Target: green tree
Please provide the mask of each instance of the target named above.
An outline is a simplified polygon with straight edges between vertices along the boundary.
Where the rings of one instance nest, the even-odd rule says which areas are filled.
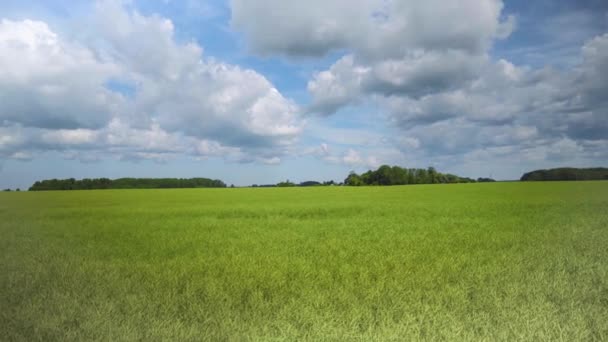
[[[359,186],[363,185],[363,182],[360,176],[353,171],[352,170],[346,179],[345,178],[344,184],[348,186]]]
[[[359,176],[355,173],[351,172],[345,181],[345,185],[355,186],[366,185],[394,185],[417,184],[457,183],[474,182],[474,180],[467,178],[463,178],[449,174],[443,174],[437,171],[433,166],[426,169],[408,169],[395,166],[382,165],[375,171],[370,170]]]
[[[288,180],[284,181],[286,182],[281,182],[277,184],[277,187],[292,187],[296,186],[296,185]]]
[[[434,184],[439,183],[439,176],[435,168],[433,167],[428,167],[427,171],[427,175],[428,183]]]

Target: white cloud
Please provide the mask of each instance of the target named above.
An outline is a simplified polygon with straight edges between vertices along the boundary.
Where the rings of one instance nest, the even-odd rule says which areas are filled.
[[[16,152],[9,156],[10,159],[14,159],[18,160],[27,161],[31,160],[33,158],[32,155],[26,152]]]
[[[490,48],[496,40],[507,38],[516,26],[515,17],[503,17],[501,1],[484,1],[480,2],[458,1],[437,5],[432,2],[390,1],[382,3],[370,1],[360,8],[375,13],[361,23],[354,24],[357,38],[351,37],[346,24],[351,19],[331,10],[333,5],[341,6],[339,1],[330,1],[326,13],[320,18],[330,18],[336,22],[336,32],[344,31],[339,44],[335,44],[322,52],[344,50],[346,54],[326,70],[315,73],[307,86],[312,98],[309,111],[326,115],[333,114],[345,107],[374,104],[386,115],[374,113],[378,120],[384,120],[396,136],[387,138],[389,142],[405,154],[417,160],[454,161],[455,156],[482,156],[492,153],[497,157],[508,152],[514,155],[519,151],[524,155],[556,160],[558,155],[590,161],[598,149],[586,142],[608,140],[608,83],[602,75],[608,72],[608,35],[599,36],[585,43],[579,58],[580,63],[565,69],[518,66],[505,59],[492,60]],[[263,36],[255,37],[256,32],[240,28],[253,37],[253,48],[276,54],[293,55],[293,51],[266,45]],[[287,39],[288,32],[281,32],[272,39]],[[234,18],[236,28],[242,23],[239,18]],[[358,160],[354,154],[347,159]],[[305,38],[296,44],[306,44]],[[412,27],[425,27],[414,31]],[[263,6],[273,3],[267,0]]]
[[[353,22],[351,17],[333,8],[347,5],[339,1],[324,1],[319,7],[327,7],[319,19],[336,23],[335,30],[342,33],[341,44],[334,44],[323,52],[342,49],[349,53],[327,70],[316,73],[307,86],[312,96],[310,111],[327,115],[334,113],[345,106],[363,103],[371,96],[408,98],[414,100],[448,91],[456,91],[468,86],[479,77],[490,64],[489,51],[494,41],[508,37],[515,28],[515,18],[502,16],[503,3],[499,0],[470,1],[464,0],[448,2],[436,0],[423,2],[417,1],[377,1],[372,0],[354,4],[363,15],[364,20]],[[239,12],[248,10],[238,1],[233,1],[233,24],[251,35],[255,49],[266,49],[270,53],[292,54],[289,50],[278,50],[265,44],[267,38],[293,41],[297,44],[307,44],[307,39],[291,34],[289,30],[270,35],[257,35],[259,31],[266,32],[265,25],[272,25],[272,19],[261,24],[247,22]],[[276,2],[266,0],[261,5],[272,7]],[[306,29],[304,24],[294,23],[299,31]],[[351,32],[359,32],[351,39]],[[303,16],[308,15],[305,9]]]
[[[104,87],[105,82],[119,71],[115,64],[100,62],[91,51],[81,45],[65,42],[43,22],[30,20],[14,21],[2,19],[0,23],[0,95],[0,119],[13,123],[18,123],[33,127],[52,128],[101,128],[111,117],[113,109],[120,103],[121,98]]]
[[[598,150],[584,141],[605,141],[608,137],[608,85],[602,71],[608,72],[608,34],[592,38],[582,49],[581,63],[570,69],[558,69],[547,67],[539,69],[517,66],[503,59],[494,62],[483,56],[471,65],[471,72],[461,79],[432,64],[427,69],[415,63],[396,64],[390,59],[356,67],[366,71],[353,83],[353,78],[338,73],[353,73],[347,68],[339,68],[343,60],[338,62],[326,72],[319,73],[308,88],[313,90],[323,74],[323,91],[313,92],[313,108],[321,108],[332,98],[330,89],[350,89],[350,95],[341,95],[342,105],[373,101],[386,111],[386,116],[378,115],[378,120],[386,119],[389,126],[395,126],[398,137],[388,139],[404,153],[413,153],[417,159],[438,160],[458,155],[481,156],[491,152],[498,158],[500,151],[522,151],[522,155],[550,160],[568,160],[567,156],[574,159],[592,161]],[[446,83],[436,82],[440,86],[425,88],[424,78],[432,79],[435,75]],[[413,78],[411,91],[407,86],[410,70],[423,76]],[[386,80],[384,87],[369,87],[370,81]],[[389,63],[384,76],[379,78],[382,63]],[[348,59],[350,65],[357,65],[353,56]],[[325,106],[332,113],[337,107]],[[484,151],[477,154],[470,154],[471,151]],[[335,84],[327,84],[329,79]]]
[[[180,43],[174,36],[174,26],[170,20],[155,15],[145,16],[127,8],[119,1],[99,1],[88,21],[90,25],[78,35],[78,41],[71,41],[52,30],[45,22],[28,20],[18,21],[1,20],[0,25],[0,103],[0,124],[4,127],[18,127],[22,135],[3,136],[0,145],[1,154],[15,153],[17,148],[34,151],[53,149],[75,155],[84,149],[96,154],[125,158],[164,160],[178,154],[200,157],[213,156],[241,162],[254,161],[276,164],[296,141],[302,130],[298,106],[279,92],[265,77],[254,71],[225,63],[203,55],[203,49],[196,42]],[[127,94],[112,86],[111,82],[133,86],[133,93]]]
[[[182,135],[178,133],[171,134],[164,130],[157,124],[153,123],[146,127],[132,127],[120,120],[113,120],[103,132],[103,142],[105,146],[116,151],[133,151],[151,153],[149,152],[160,153],[173,153],[186,152],[187,148]]]
[[[283,97],[280,93],[266,78],[254,71],[202,57],[202,48],[193,43],[180,44],[175,41],[173,25],[169,20],[157,17],[144,17],[136,12],[130,13],[112,2],[105,2],[99,5],[97,19],[100,23],[97,33],[104,38],[104,45],[114,58],[120,61],[128,68],[130,78],[136,79],[135,113],[145,113],[163,128],[172,132],[180,132],[198,138],[216,140],[226,145],[238,147],[260,146],[267,147],[289,145],[301,130],[297,106],[291,101]]]
[[[80,129],[66,130],[68,129],[54,130],[50,130],[45,132],[41,134],[41,139],[42,141],[52,145],[54,144],[63,145],[88,145],[97,142],[99,139],[99,132],[94,130],[87,129],[83,129],[79,128]]]
[[[314,99],[309,111],[325,114],[333,114],[342,107],[363,102],[366,95],[395,96],[407,96],[415,99],[442,91],[459,89],[476,79],[482,71],[482,67],[487,64],[487,55],[473,56],[458,50],[434,51],[415,50],[408,55],[398,59],[387,59],[376,61],[370,64],[359,63],[353,55],[347,55],[334,64],[329,70],[316,73],[308,84],[308,89]]]
[[[201,140],[196,144],[195,149],[195,155],[202,157],[224,157],[230,155],[240,154],[241,153],[238,148],[222,146],[221,144],[215,141],[205,140]]]
[[[172,21],[157,15],[143,15],[132,9],[130,1],[100,1],[86,20],[88,27],[68,38],[59,28],[37,20],[0,20],[0,158],[27,159],[51,149],[68,157],[90,162],[102,158],[171,160],[180,154],[200,159],[219,158],[234,162],[280,163],[285,156],[303,150],[298,144],[304,128],[315,146],[300,152],[336,164],[363,167],[403,161],[418,167],[434,164],[446,166],[486,162],[516,163],[518,158],[534,162],[607,160],[608,118],[608,33],[589,40],[565,68],[521,66],[493,55],[492,44],[509,36],[516,26],[515,17],[505,17],[501,0],[418,1],[410,0],[314,0],[304,3],[276,0],[232,0],[232,27],[242,32],[251,49],[261,55],[294,58],[339,54],[336,62],[315,73],[307,84],[312,101],[306,110],[326,115],[308,119],[314,123],[304,126],[299,105],[284,96],[269,80],[256,71],[219,61],[207,55],[198,43],[178,39]],[[577,42],[591,33],[587,26],[563,40]],[[585,16],[577,16],[573,22],[569,19],[555,27],[583,24]],[[133,89],[123,93],[110,83],[125,84]],[[356,122],[351,116],[367,114],[369,119]],[[325,117],[347,107],[345,111],[331,118]],[[341,120],[354,120],[343,126]]]
[[[245,0],[231,0],[232,26],[245,33],[252,49],[261,54],[266,55],[277,53],[298,56],[317,56],[322,55],[333,49],[345,47],[360,37],[364,36],[370,23],[369,16],[376,7],[376,1],[368,0],[343,0],[323,1],[315,0],[307,2],[272,0],[249,1]]]
[[[357,102],[361,94],[361,88],[363,81],[369,73],[370,68],[355,65],[354,56],[347,55],[335,63],[329,70],[320,72],[314,75],[313,79],[308,82],[308,90],[311,94],[313,98],[313,102],[311,106],[310,111],[326,114],[332,114],[341,108],[349,104],[353,104]]]
[[[364,168],[376,168],[381,165],[380,158],[375,154],[381,154],[386,151],[377,152],[377,150],[371,151],[365,151],[349,148],[343,150],[331,148],[327,143],[323,143],[315,147],[308,148],[303,151],[302,155],[308,155],[313,156],[328,163],[342,165],[357,169]]]
[[[261,0],[255,1],[231,0],[233,27],[245,34],[252,49],[256,52],[264,55],[279,54],[290,56],[320,56],[339,49],[352,49],[366,56],[399,57],[412,48],[431,50],[444,48],[471,51],[484,51],[493,39],[507,37],[514,28],[516,21],[512,18],[501,19],[503,4],[501,0],[463,0],[447,2],[440,0],[420,1],[410,0],[316,0],[301,2],[274,0]]]
[[[608,99],[606,95],[608,91],[608,80],[604,75],[608,74],[608,32],[606,34],[593,38],[584,45],[582,49],[582,53],[584,60],[582,75],[586,100],[598,105],[608,105]]]
[[[342,158],[342,161],[348,165],[359,165],[363,163],[363,159],[358,152],[350,148]]]

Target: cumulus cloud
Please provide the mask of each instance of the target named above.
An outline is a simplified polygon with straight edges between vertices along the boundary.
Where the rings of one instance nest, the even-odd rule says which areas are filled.
[[[102,128],[109,120],[113,111],[120,102],[120,96],[113,93],[104,87],[105,80],[118,72],[118,66],[112,63],[99,61],[92,51],[78,44],[74,44],[64,41],[43,22],[30,20],[14,21],[4,19],[0,21],[0,95],[0,119],[13,123],[18,123],[28,126],[44,128]]]
[[[411,98],[416,99],[432,94],[448,90],[455,90],[475,80],[482,71],[479,65],[485,65],[487,59],[486,55],[472,56],[458,50],[436,51],[429,51],[417,50],[399,59],[391,59],[379,60],[368,64],[357,61],[355,56],[347,55],[334,64],[329,70],[316,73],[308,84],[308,89],[314,99],[309,111],[328,115],[333,114],[345,106],[361,103],[363,98],[367,95],[378,95],[384,97],[406,95]]]
[[[532,149],[539,154],[539,146],[554,150],[557,146],[572,147],[559,149],[559,153],[546,151],[541,154],[545,159],[554,159],[555,155],[576,157],[586,155],[590,161],[592,149],[585,148],[590,141],[601,141],[607,139],[606,128],[608,113],[606,106],[595,103],[590,95],[597,87],[591,86],[597,79],[584,80],[587,67],[586,62],[576,70],[560,71],[551,69],[535,70],[515,67],[501,60],[497,66],[467,87],[454,91],[435,94],[418,99],[402,97],[384,99],[393,123],[405,134],[416,138],[427,155],[456,155],[482,148],[508,148],[513,154]]]
[[[584,89],[586,100],[596,105],[606,105],[608,101],[605,95],[608,88],[608,79],[602,76],[608,74],[608,33],[596,37],[586,43],[582,50],[584,61],[582,68],[582,76],[584,84]]]
[[[363,36],[369,24],[369,16],[376,7],[375,1],[367,0],[345,0],[301,2],[295,1],[265,0],[257,1],[231,0],[232,16],[232,26],[244,33],[252,49],[261,55],[280,54],[295,56],[321,56],[332,50],[347,47],[354,41]]]
[[[308,89],[312,96],[310,111],[327,115],[336,113],[342,108],[372,101],[385,110],[388,127],[395,127],[399,137],[388,138],[399,150],[434,160],[452,160],[450,156],[462,155],[482,157],[491,151],[497,158],[509,154],[512,159],[519,153],[534,160],[533,156],[549,161],[573,159],[592,161],[598,154],[597,146],[603,145],[608,137],[608,83],[602,75],[608,72],[608,33],[591,39],[582,47],[578,64],[565,68],[518,66],[504,59],[493,60],[489,50],[492,40],[506,37],[514,25],[510,20],[500,21],[501,16],[490,16],[495,21],[486,21],[476,39],[451,41],[451,30],[445,29],[445,41],[438,35],[432,38],[423,33],[420,37],[425,41],[411,41],[405,38],[399,41],[387,40],[400,48],[381,48],[388,38],[379,35],[374,54],[356,45],[350,45],[351,52],[339,60],[327,70],[316,73],[309,82]],[[446,28],[454,24],[459,18],[448,18]],[[467,6],[465,2],[454,2],[451,6]],[[406,1],[402,6],[411,6]]]
[[[393,124],[406,136],[413,137],[420,142],[418,153],[432,160],[437,160],[447,168],[454,165],[484,163],[486,169],[494,165],[535,165],[541,167],[565,165],[596,165],[608,156],[600,147],[608,144],[608,110],[602,100],[595,97],[596,92],[608,93],[601,77],[588,71],[600,69],[596,61],[585,56],[581,65],[571,70],[560,70],[545,68],[537,70],[517,67],[505,61],[497,62],[470,85],[454,91],[443,92],[416,99],[403,96],[382,99],[388,111]],[[584,56],[590,47],[600,47],[604,37],[591,40],[582,51]],[[402,145],[396,145],[403,151],[409,150]]]
[[[516,27],[515,17],[502,15],[503,4],[501,0],[468,1],[464,0],[450,2],[438,1],[379,1],[370,0],[355,3],[363,20],[353,21],[351,17],[332,7],[345,5],[338,1],[325,1],[317,6],[327,8],[317,20],[334,23],[334,31],[342,33],[339,43],[329,44],[332,40],[328,40],[329,48],[323,51],[344,50],[348,53],[327,70],[316,73],[307,86],[313,98],[309,111],[326,115],[332,114],[344,107],[361,103],[371,96],[390,97],[406,97],[416,100],[423,97],[468,86],[481,75],[490,61],[489,52],[495,40],[507,38]],[[272,18],[259,25],[242,18],[248,10],[240,1],[233,1],[233,24],[252,37],[254,49],[291,56],[295,54],[290,49],[281,50],[282,44],[268,44],[266,39],[294,41],[298,44],[307,44],[308,40],[294,35],[290,36],[289,30],[265,36],[258,31],[266,32],[265,25],[272,25]],[[294,23],[298,32],[306,29],[304,24]],[[263,1],[263,6],[273,7],[275,1]]]
[[[266,78],[254,71],[202,57],[202,48],[193,43],[179,45],[174,38],[174,28],[169,20],[157,17],[144,17],[137,13],[129,13],[112,2],[99,4],[97,19],[100,23],[98,32],[101,37],[107,37],[106,41],[113,56],[127,66],[130,78],[136,79],[135,113],[145,113],[163,128],[171,132],[178,132],[201,139],[210,139],[224,145],[254,150],[260,148],[266,149],[291,144],[302,128],[298,120],[298,108],[293,102],[285,98]]]
[[[315,157],[328,163],[337,164],[357,169],[368,168],[376,168],[381,165],[381,159],[376,155],[379,151],[367,151],[351,148],[343,149],[330,147],[328,143],[323,143],[315,147],[308,148],[303,151],[302,155],[307,155]]]
[[[308,82],[308,90],[313,97],[313,102],[310,108],[311,111],[324,114],[332,114],[336,112],[341,108],[349,104],[355,104],[361,95],[363,81],[367,78],[370,70],[368,67],[356,66],[353,55],[347,55],[335,63],[329,70],[317,73],[312,80]]]
[[[248,147],[237,147],[224,145],[216,141],[189,136],[180,132],[169,132],[161,128],[157,123],[153,123],[147,127],[133,127],[117,119],[113,119],[106,127],[97,130],[85,129],[46,129],[16,125],[8,127],[0,127],[0,157],[8,159],[32,159],[35,155],[51,151],[59,152],[67,158],[85,162],[98,161],[108,158],[115,158],[119,160],[141,160],[148,159],[160,162],[164,162],[174,159],[178,156],[189,156],[195,159],[204,160],[211,158],[220,158],[230,162],[241,163],[257,162],[267,164],[276,164],[281,162],[279,155],[285,154],[286,150],[279,150],[275,147],[260,149],[252,149]]]
[[[297,57],[320,56],[341,49],[353,49],[367,56],[399,57],[412,48],[431,49],[452,49],[472,51],[484,51],[494,38],[503,38],[509,35],[515,25],[514,18],[501,18],[503,3],[499,0],[464,0],[448,2],[437,0],[425,1],[405,0],[314,0],[303,3],[278,0],[261,0],[257,1],[231,0],[232,26],[245,34],[253,51],[265,55],[278,54]]]
[[[583,30],[565,41],[577,41],[578,54],[568,63],[556,67],[519,65],[496,54],[495,42],[508,38],[518,25],[515,17],[504,14],[502,0],[415,1],[409,0],[312,0],[305,3],[276,0],[231,0],[231,26],[242,33],[249,48],[259,55],[293,59],[337,55],[330,64],[313,73],[307,85],[312,100],[304,109],[281,93],[270,81],[258,72],[212,58],[198,43],[177,38],[174,22],[158,15],[144,15],[131,8],[131,2],[105,0],[98,2],[86,19],[88,26],[72,36],[61,35],[61,29],[39,20],[0,20],[0,158],[26,160],[46,151],[58,151],[67,157],[87,161],[108,157],[165,161],[183,154],[197,159],[220,158],[230,161],[275,164],[303,149],[297,144],[305,126],[299,114],[305,111],[322,115],[307,118],[316,124],[306,126],[308,142],[327,142],[299,153],[354,168],[401,161],[420,167],[496,161],[515,164],[519,158],[533,163],[569,161],[608,160],[608,80],[608,34],[598,35],[596,30]],[[364,116],[368,112],[367,120],[340,122],[346,115]],[[580,38],[590,32],[596,35],[581,47]],[[573,23],[567,21],[549,29],[553,30]]]
[[[1,20],[0,25],[0,106],[0,125],[16,129],[19,134],[3,135],[0,144],[0,152],[5,156],[49,149],[62,151],[87,150],[124,159],[135,158],[165,159],[171,154],[184,154],[199,157],[217,157],[240,161],[258,161],[275,164],[296,140],[302,129],[298,106],[279,92],[265,77],[254,71],[219,61],[203,54],[203,48],[194,42],[183,43],[176,40],[172,21],[156,15],[145,16],[117,1],[99,1],[88,20],[90,24],[74,42],[63,37],[43,22],[30,20],[17,21]],[[126,84],[133,88],[128,94],[114,84]]]

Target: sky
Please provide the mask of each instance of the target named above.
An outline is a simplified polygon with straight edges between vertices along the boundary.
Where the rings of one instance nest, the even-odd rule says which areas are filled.
[[[295,1],[273,0],[111,0],[89,1],[55,0],[1,0],[0,5],[0,188],[27,188],[36,180],[55,178],[210,177],[238,186],[293,181],[342,181],[350,171],[361,172],[386,164],[412,168],[430,167],[467,177],[490,177],[501,180],[518,179],[525,171],[562,166],[584,167],[608,166],[608,4],[605,0],[453,0],[321,0]]]

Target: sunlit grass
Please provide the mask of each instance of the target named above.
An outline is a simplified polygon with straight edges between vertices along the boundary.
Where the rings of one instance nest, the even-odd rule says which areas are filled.
[[[608,340],[608,182],[582,182],[578,183],[510,183],[357,188],[214,189],[12,193],[0,193],[0,340],[109,340],[449,340]]]

